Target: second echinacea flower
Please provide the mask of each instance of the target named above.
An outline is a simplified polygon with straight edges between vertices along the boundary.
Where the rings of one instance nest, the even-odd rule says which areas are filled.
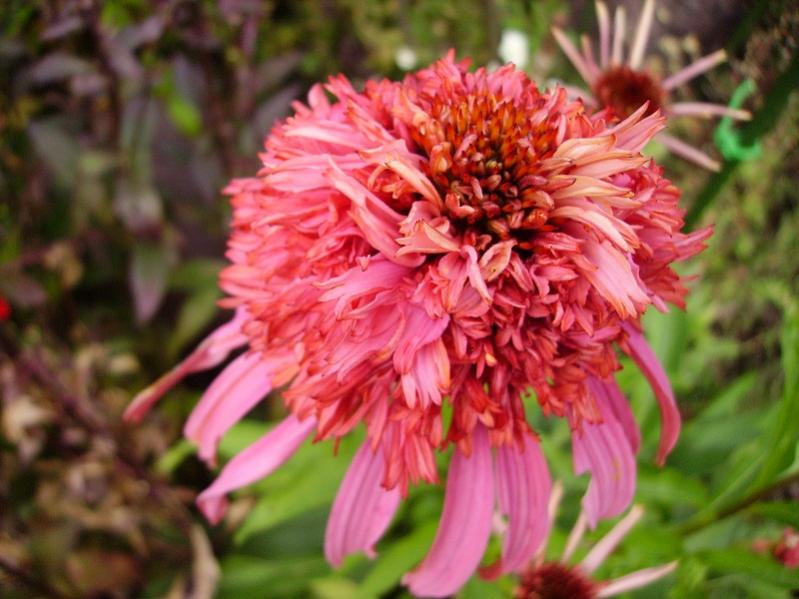
[[[325,537],[325,556],[336,566],[349,552],[372,552],[410,484],[438,481],[435,454],[453,444],[441,524],[429,554],[404,580],[416,596],[447,596],[458,590],[478,567],[489,539],[495,509],[509,521],[497,572],[520,571],[537,551],[548,531],[549,472],[521,398],[532,391],[544,415],[567,418],[571,426],[575,471],[593,476],[582,504],[589,524],[623,513],[633,497],[640,435],[628,404],[613,378],[619,367],[617,346],[630,355],[653,385],[663,420],[657,459],[661,464],[677,440],[681,420],[667,377],[641,333],[640,317],[649,306],[682,305],[686,290],[670,265],[700,251],[710,230],[683,234],[678,191],[640,148],[663,127],[663,117],[639,110],[612,127],[559,88],[544,93],[513,66],[471,73],[451,56],[400,81],[371,81],[359,92],[342,76],[311,89],[307,105],[295,104],[296,114],[274,128],[266,143],[261,173],[229,184],[234,214],[222,286],[235,317],[205,340],[189,357],[135,399],[126,415],[136,421],[183,375],[220,364],[235,349],[244,348],[207,390],[186,424],[185,434],[198,444],[200,456],[213,465],[219,438],[272,390],[279,387],[291,416],[227,464],[216,481],[197,498],[202,511],[215,523],[225,514],[227,493],[265,477],[286,461],[306,438],[337,439],[365,423],[367,440],[354,457],[333,506]],[[445,431],[441,407],[451,406],[451,423]]]

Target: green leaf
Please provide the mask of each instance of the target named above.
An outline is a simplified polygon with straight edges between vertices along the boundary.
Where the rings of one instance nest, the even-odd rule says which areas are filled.
[[[729,549],[701,554],[700,558],[712,569],[720,573],[742,574],[787,588],[799,588],[799,570],[788,569],[782,564],[772,559],[748,551],[735,549]]]
[[[337,454],[332,456],[332,445],[326,442],[305,444],[293,457],[276,472],[256,485],[260,498],[237,532],[234,540],[239,544],[243,543],[254,534],[268,529],[315,508],[324,507],[331,505],[353,455],[360,442],[358,435],[349,435],[341,440]]]
[[[181,307],[176,324],[167,344],[167,354],[170,362],[175,361],[179,353],[188,342],[196,338],[198,334],[208,326],[218,312],[217,302],[221,295],[216,286],[198,290],[192,294]]]
[[[794,457],[799,437],[799,310],[787,310],[784,316],[781,347],[782,355],[782,366],[784,374],[784,389],[778,412],[772,426],[763,438],[768,445],[767,451],[753,487],[758,488],[771,483],[778,474],[790,465]]]
[[[799,529],[799,504],[795,501],[775,501],[756,504],[749,509],[750,513],[775,520],[779,522]]]
[[[430,547],[439,522],[433,520],[417,527],[410,533],[389,545],[379,553],[374,566],[359,586],[361,592],[367,595],[382,595],[398,585],[403,575],[409,571],[423,559]]]
[[[329,572],[329,567],[322,557],[308,558],[295,558],[276,560],[271,560],[253,556],[232,554],[221,561],[222,576],[216,599],[240,599],[246,597],[294,598],[308,596],[309,578],[322,576]]]

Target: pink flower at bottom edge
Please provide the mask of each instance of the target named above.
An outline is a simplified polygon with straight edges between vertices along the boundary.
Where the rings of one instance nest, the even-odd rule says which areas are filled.
[[[439,531],[425,560],[403,580],[415,596],[446,596],[458,591],[480,564],[497,511],[508,524],[495,574],[523,570],[548,534],[547,500],[552,482],[536,436],[528,423],[522,396],[533,392],[544,415],[568,418],[572,431],[575,472],[592,474],[583,506],[588,524],[623,513],[633,497],[640,435],[629,406],[615,382],[618,347],[631,356],[652,384],[663,420],[657,462],[662,463],[677,441],[681,420],[667,376],[641,333],[640,317],[650,304],[664,311],[668,302],[682,306],[686,290],[671,265],[701,251],[710,229],[684,235],[678,191],[639,150],[664,124],[657,112],[645,117],[642,108],[613,127],[559,89],[544,93],[514,67],[470,72],[451,56],[400,81],[370,81],[360,93],[341,75],[310,91],[307,105],[295,104],[295,115],[276,125],[266,142],[259,175],[230,183],[234,218],[221,285],[236,316],[209,336],[184,361],[136,397],[126,416],[138,421],[167,390],[188,373],[220,365],[235,349],[244,348],[207,389],[185,426],[186,436],[198,445],[201,458],[213,465],[220,437],[274,388],[285,387],[281,397],[292,415],[227,463],[214,483],[197,498],[200,508],[213,523],[223,518],[229,493],[270,474],[291,456],[307,437],[336,440],[364,422],[368,436],[349,468],[334,503],[326,531],[325,555],[334,566],[351,552],[373,553],[409,484],[438,481],[435,454],[454,444]],[[441,419],[444,401],[452,407],[448,431]]]

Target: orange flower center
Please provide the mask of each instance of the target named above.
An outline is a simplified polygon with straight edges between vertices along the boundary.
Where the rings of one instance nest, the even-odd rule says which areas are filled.
[[[645,102],[649,102],[645,115],[651,114],[662,107],[666,97],[666,93],[656,78],[644,71],[633,70],[626,66],[620,66],[608,69],[596,80],[593,86],[593,92],[602,107],[611,108],[615,116],[620,119],[624,119],[641,107]]]
[[[428,156],[430,177],[444,198],[450,219],[478,235],[485,234],[496,240],[518,239],[520,248],[532,232],[545,228],[554,201],[540,188],[546,182],[538,168],[540,161],[552,155],[557,146],[557,130],[556,117],[543,108],[544,98],[532,84],[516,98],[505,98],[485,89],[465,95],[455,93],[431,97],[430,120],[413,132],[415,140]]]

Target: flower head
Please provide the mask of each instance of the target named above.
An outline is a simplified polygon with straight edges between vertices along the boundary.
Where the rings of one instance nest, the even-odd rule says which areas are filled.
[[[267,140],[259,175],[229,184],[234,214],[227,256],[232,264],[221,275],[225,306],[236,310],[233,320],[216,331],[179,365],[136,398],[127,415],[136,420],[174,383],[189,372],[218,365],[234,348],[247,347],[208,388],[186,424],[186,435],[198,444],[201,457],[212,463],[220,437],[274,388],[285,387],[281,397],[292,414],[260,440],[231,460],[197,502],[213,522],[223,517],[227,493],[273,472],[312,432],[315,440],[340,438],[364,422],[368,438],[354,458],[332,508],[325,541],[326,556],[334,566],[352,551],[372,552],[409,484],[438,481],[435,454],[454,444],[440,529],[425,561],[404,580],[417,596],[446,596],[456,591],[477,567],[489,539],[494,507],[510,521],[498,570],[508,572],[522,568],[538,548],[549,527],[546,508],[551,482],[537,438],[529,426],[522,397],[532,393],[544,414],[567,418],[572,427],[575,471],[593,474],[584,504],[589,523],[622,513],[634,493],[639,434],[629,407],[612,376],[619,367],[615,347],[628,353],[652,382],[664,423],[658,457],[661,463],[676,442],[681,420],[666,375],[640,332],[640,317],[649,305],[681,304],[686,291],[670,264],[699,252],[710,230],[683,234],[678,191],[639,150],[663,125],[663,117],[640,110],[611,127],[560,88],[544,93],[511,64],[494,72],[470,71],[451,56],[400,81],[370,81],[360,93],[341,75],[310,91],[307,105],[296,104],[296,114],[276,126]],[[441,407],[451,406],[451,423],[445,431]]]
[[[643,509],[639,506],[634,506],[625,517],[590,550],[579,564],[569,565],[571,558],[581,541],[586,529],[586,515],[581,514],[570,534],[563,554],[559,560],[549,561],[545,559],[545,545],[540,548],[535,558],[522,573],[520,583],[516,590],[516,598],[521,599],[592,599],[600,597],[610,597],[645,586],[667,575],[676,569],[677,561],[637,571],[614,580],[606,581],[594,581],[593,574],[643,516]],[[562,493],[560,485],[555,484],[550,502],[550,515],[552,519]]]
[[[735,119],[747,120],[752,117],[749,112],[721,105],[701,102],[674,102],[671,97],[674,90],[688,81],[711,69],[726,59],[725,51],[720,50],[703,57],[663,80],[643,65],[645,52],[654,15],[655,0],[645,0],[628,56],[624,58],[624,48],[626,29],[626,12],[623,6],[617,7],[612,28],[608,9],[603,0],[596,0],[596,9],[599,31],[599,61],[596,60],[591,41],[585,34],[581,39],[580,51],[560,29],[552,28],[555,38],[591,91],[570,88],[574,95],[584,100],[587,105],[607,111],[611,118],[624,119],[643,106],[646,115],[657,111],[666,116],[691,116],[706,117],[723,116]],[[719,170],[719,163],[697,148],[661,131],[656,138],[671,152],[710,170]]]

